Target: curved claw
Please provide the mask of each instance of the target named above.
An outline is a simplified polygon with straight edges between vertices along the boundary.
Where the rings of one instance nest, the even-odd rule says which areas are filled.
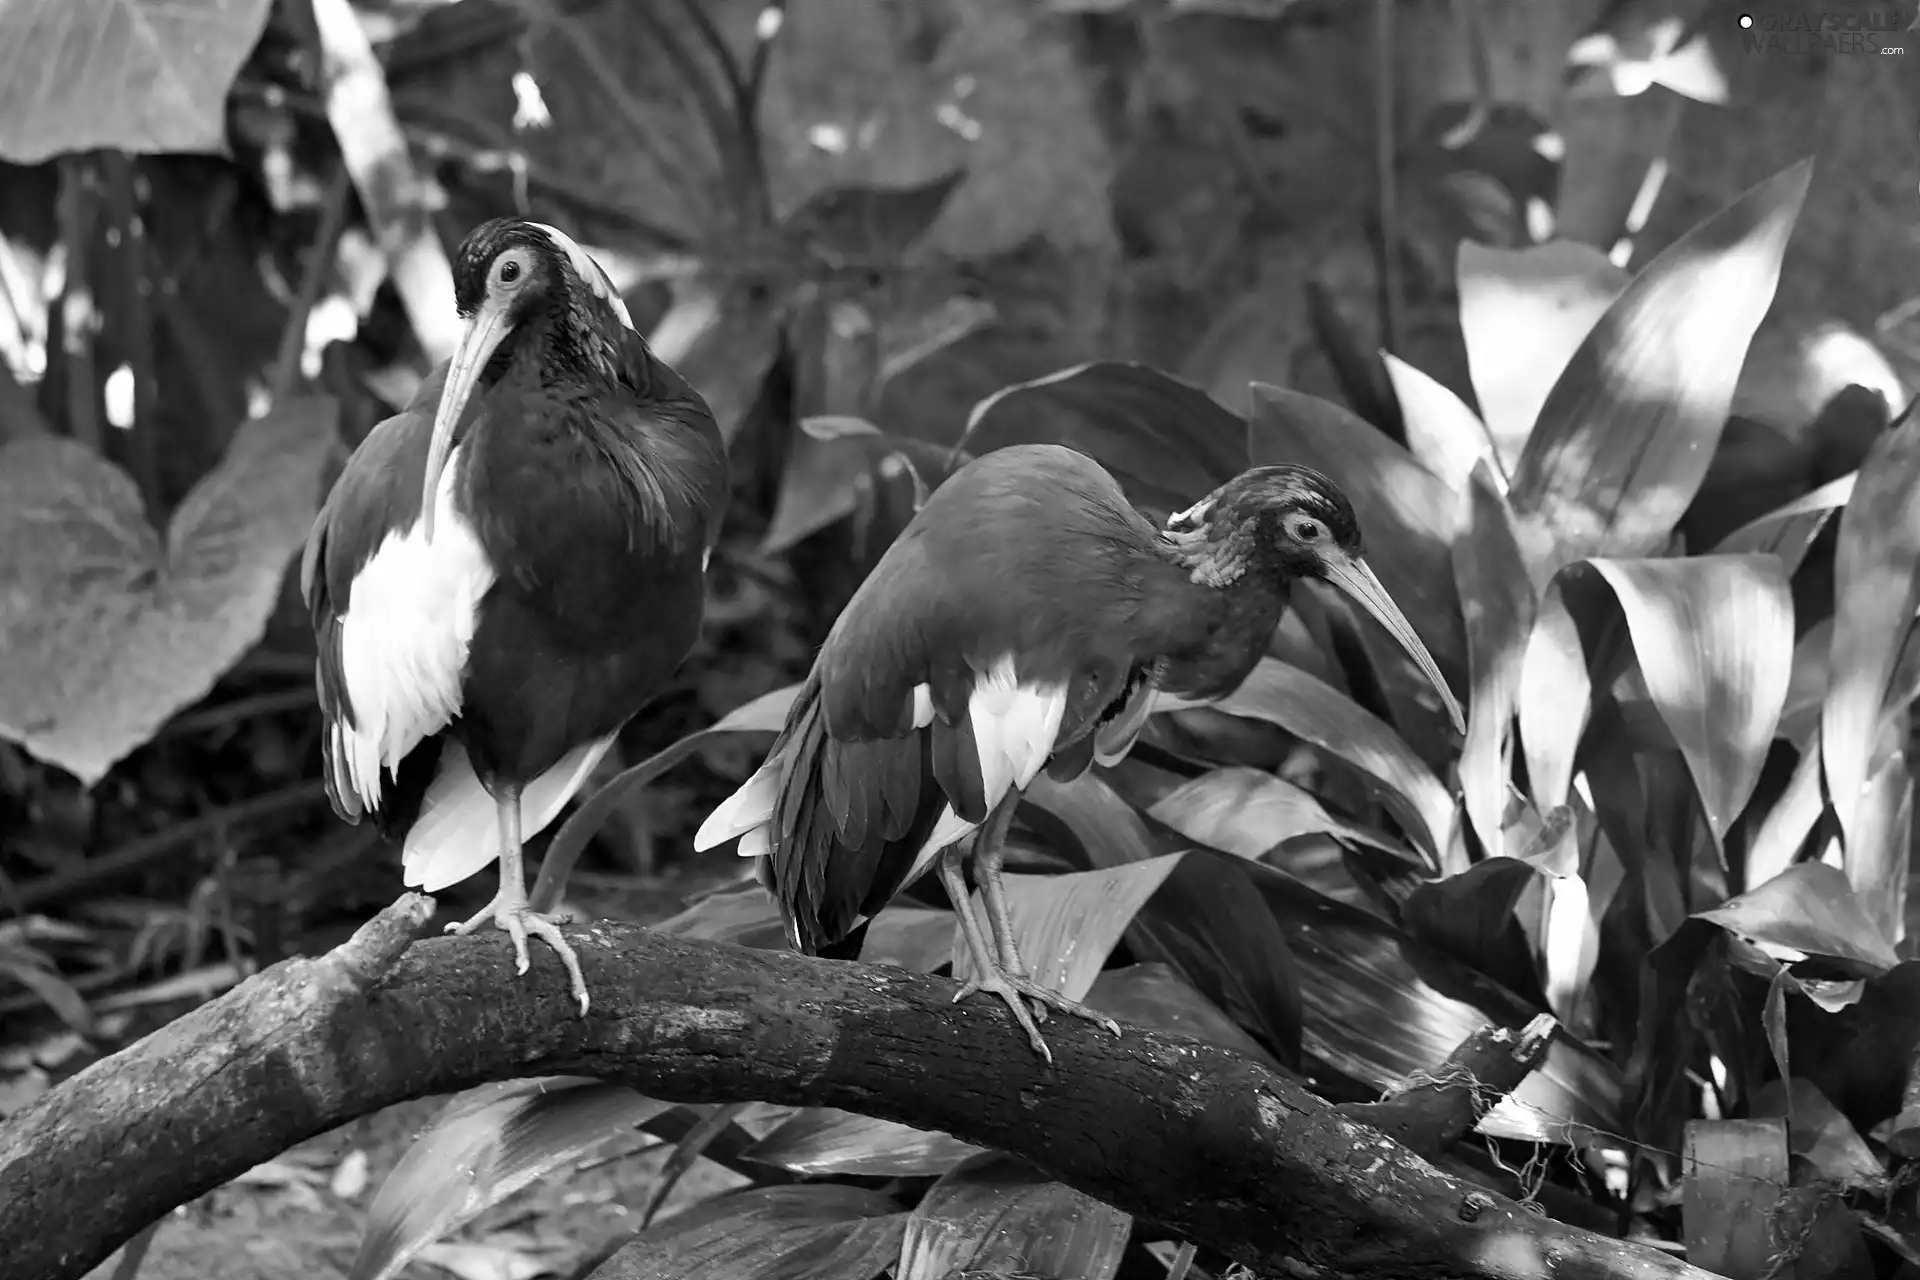
[[[1046,1020],[1048,1008],[1094,1022],[1118,1036],[1122,1032],[1116,1021],[1086,1006],[1038,984],[1025,975],[1008,973],[996,968],[966,981],[954,998],[954,1003],[978,992],[991,992],[1007,1003],[1016,1020],[1026,1032],[1035,1051],[1051,1065],[1052,1055],[1038,1029],[1037,1022]]]
[[[528,934],[541,938],[559,956],[568,975],[571,993],[577,1002],[581,1016],[585,1017],[590,1007],[590,1000],[577,955],[552,919],[521,905],[503,905],[498,897],[486,907],[467,921],[445,925],[445,933],[463,936],[470,934],[489,921],[508,935],[515,952],[517,974],[524,976],[530,969]]]

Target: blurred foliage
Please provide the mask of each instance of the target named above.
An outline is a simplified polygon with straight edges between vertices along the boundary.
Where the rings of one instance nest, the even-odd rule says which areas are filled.
[[[1784,1237],[1804,1279],[1920,1267],[1910,705],[1920,691],[1920,430],[1905,415],[1920,363],[1908,176],[1874,153],[1916,125],[1916,83],[1837,48],[1757,57],[1686,2],[1236,0],[712,1],[193,0],[135,24],[125,0],[29,0],[0,8],[6,65],[56,71],[0,77],[0,842],[0,1013],[14,1029],[4,1107],[264,963],[321,946],[392,893],[391,854],[326,818],[317,776],[310,639],[284,569],[344,453],[408,396],[454,332],[446,249],[482,217],[513,211],[567,228],[607,266],[654,345],[708,396],[730,440],[738,500],[714,568],[703,644],[546,846],[544,884],[609,913],[637,908],[593,887],[673,875],[722,884],[659,926],[692,937],[782,946],[771,902],[724,857],[695,869],[679,853],[704,811],[751,770],[834,613],[930,490],[969,456],[1023,440],[1061,440],[1100,458],[1156,520],[1252,462],[1307,461],[1351,494],[1375,565],[1471,712],[1462,742],[1392,641],[1330,593],[1304,588],[1255,675],[1220,707],[1157,714],[1128,761],[1028,793],[1013,833],[1015,917],[1039,976],[1125,1022],[1203,1038],[1304,1077],[1333,1101],[1365,1100],[1432,1069],[1475,1029],[1551,1010],[1563,1024],[1546,1062],[1444,1163],[1485,1185],[1743,1276]],[[947,1136],[818,1109],[672,1106],[570,1078],[487,1087],[455,1100],[380,1188],[353,1274],[387,1277],[417,1254],[467,1275],[504,1262],[440,1240],[523,1188],[634,1142],[673,1150],[649,1205],[579,1273],[612,1276],[1161,1275],[1175,1254],[1165,1232]],[[949,972],[957,954],[950,905],[927,883],[873,922],[866,960]],[[735,1189],[652,1222],[673,1184],[693,1167],[725,1169]]]

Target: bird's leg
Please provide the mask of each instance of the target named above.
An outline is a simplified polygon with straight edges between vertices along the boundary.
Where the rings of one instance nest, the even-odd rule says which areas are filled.
[[[1033,981],[1026,971],[1012,938],[1011,919],[1000,880],[1001,846],[1019,796],[1011,791],[989,816],[975,840],[975,864],[991,926],[992,942],[981,926],[965,887],[958,846],[951,846],[941,854],[940,875],[955,908],[972,958],[974,974],[953,998],[957,1001],[977,992],[991,992],[1003,998],[1027,1034],[1033,1047],[1050,1064],[1053,1058],[1037,1027],[1048,1007],[1093,1020],[1118,1033],[1118,1025],[1106,1017]]]
[[[1096,1022],[1117,1035],[1121,1032],[1117,1022],[1080,1003],[1071,1000],[1053,990],[1033,982],[1018,952],[1003,879],[1004,841],[1019,796],[1010,790],[980,833],[975,845],[974,866],[1002,972],[1034,1002],[1036,1018],[1045,1020],[1047,1007]]]
[[[576,953],[560,932],[554,920],[529,908],[524,876],[520,796],[517,790],[501,792],[496,798],[501,844],[498,891],[491,904],[467,921],[447,926],[447,932],[463,935],[470,934],[491,918],[496,927],[507,933],[515,950],[518,974],[525,975],[530,967],[528,933],[540,937],[558,954],[569,976],[571,990],[584,1017],[589,1008],[589,997]]]

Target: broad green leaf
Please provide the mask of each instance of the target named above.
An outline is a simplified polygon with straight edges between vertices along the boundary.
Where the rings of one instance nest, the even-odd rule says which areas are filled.
[[[485,1084],[451,1101],[406,1152],[375,1196],[349,1280],[391,1280],[419,1250],[551,1171],[587,1153],[611,1137],[671,1108],[671,1104],[648,1099],[628,1088],[581,1077],[550,1077]]]
[[[1788,1119],[1790,1152],[1810,1162],[1820,1176],[1834,1186],[1877,1189],[1883,1185],[1887,1170],[1848,1119],[1812,1081],[1798,1077],[1785,1081],[1777,1078],[1766,1083],[1754,1096],[1751,1112],[1756,1116],[1782,1116]]]
[[[966,449],[976,455],[1015,443],[1059,443],[1089,455],[1111,472],[1133,502],[1157,519],[1188,505],[1249,467],[1246,424],[1199,389],[1144,364],[1106,361],[1072,367],[1041,378],[1004,387],[975,406],[955,450]]]
[[[1775,959],[1790,963],[1805,957],[1817,957],[1846,966],[1858,976],[1879,976],[1899,963],[1889,941],[1881,933],[1841,871],[1820,861],[1796,864],[1756,888],[1696,916],[1760,947]]]
[[[1015,940],[1034,981],[1071,999],[1081,1000],[1139,909],[1158,890],[1185,854],[1174,854],[1094,871],[1038,876],[1008,873],[1004,877]],[[972,956],[956,923],[952,933],[953,976],[963,982],[976,974]],[[979,920],[987,919],[978,890],[973,901]]]
[[[1599,937],[1586,880],[1576,872],[1571,874],[1546,874],[1537,945],[1542,982],[1549,1009],[1568,1027],[1581,1034],[1589,1029],[1584,1002],[1598,957]]]
[[[221,462],[185,495],[162,537],[150,525],[133,482],[125,473],[71,438],[28,435],[0,447],[0,613],[0,734],[90,786],[181,709],[199,700],[261,637],[278,598],[287,567],[309,530],[321,498],[322,468],[337,447],[337,404],[328,397],[299,399],[238,427]],[[0,30],[19,8],[0,6]]]
[[[1221,1046],[1279,1071],[1280,1062],[1170,965],[1160,962],[1146,962],[1102,971],[1088,993],[1084,1003],[1124,1023],[1187,1036]]]
[[[709,727],[690,734],[643,761],[620,772],[583,801],[552,837],[530,900],[535,910],[547,909],[556,901],[581,851],[632,790],[646,785],[683,761],[716,735],[745,732],[777,732],[783,727],[788,709],[802,686],[797,683],[772,690],[736,708]]]
[[[227,93],[265,27],[270,0],[194,0],[158,5],[129,0],[13,0],[0,6],[0,159],[33,166],[62,153],[111,148],[139,154],[182,152],[217,154],[226,150]]]
[[[1571,789],[1576,751],[1592,712],[1592,680],[1582,636],[1567,598],[1584,566],[1570,566],[1554,575],[1541,595],[1522,656],[1516,707],[1531,796],[1535,809],[1546,814],[1566,803]]]
[[[1821,789],[1820,742],[1818,726],[1801,747],[1801,755],[1785,790],[1775,801],[1749,843],[1745,866],[1745,884],[1752,888],[1771,882],[1791,866],[1827,805]]]
[[[826,436],[809,431],[793,442],[760,550],[767,555],[783,554],[804,540],[846,518],[874,512],[876,477],[884,477],[889,467],[903,467],[927,490],[937,486],[949,472],[950,450],[944,446],[905,436],[883,433],[858,418],[823,417],[804,420]],[[956,468],[971,456],[962,454]],[[847,424],[868,428],[864,433]]]
[[[1844,869],[1858,899],[1885,939],[1897,945],[1904,938],[1912,844],[1913,781],[1906,753],[1897,748],[1886,755],[1870,777],[1858,808],[1855,830],[1844,851]]]
[[[1214,705],[1220,710],[1235,715],[1264,720],[1345,761],[1381,784],[1384,800],[1393,807],[1434,867],[1451,841],[1455,818],[1454,800],[1423,761],[1388,726],[1343,695],[1306,673],[1264,657],[1235,692]]]
[[[1819,487],[1731,532],[1712,549],[1714,554],[1732,554],[1770,552],[1779,556],[1789,577],[1798,570],[1808,550],[1835,511],[1849,505],[1856,483],[1858,473],[1851,473]]]
[[[859,958],[865,963],[887,963],[918,972],[930,972],[950,963],[954,919],[952,911],[894,902],[883,909],[870,920]],[[761,896],[771,903],[771,896],[763,892]]]
[[[1794,627],[1792,598],[1776,557],[1758,554],[1657,560],[1596,559],[1589,563],[1611,586],[1623,612],[1647,689],[1687,761],[1715,839],[1721,840],[1750,797],[1771,742],[1791,676]]]
[[[1893,672],[1920,600],[1920,421],[1911,420],[1877,440],[1860,470],[1853,498],[1842,512],[1836,549],[1834,634],[1830,665],[1832,677],[1821,721],[1821,748],[1828,795],[1848,842],[1853,842]]]
[[[657,932],[689,938],[769,949],[784,949],[787,944],[782,920],[775,900],[755,878],[749,877],[704,893],[675,915],[652,926]]]
[[[1409,933],[1527,998],[1545,1001],[1533,945],[1521,921],[1522,912],[1538,917],[1544,908],[1544,881],[1538,868],[1513,856],[1489,856],[1459,874],[1417,885],[1401,904],[1401,920]]]
[[[1503,818],[1511,788],[1510,729],[1521,686],[1522,664],[1537,607],[1505,501],[1498,490],[1491,467],[1476,464],[1463,489],[1465,513],[1461,533],[1452,548],[1453,570],[1464,615],[1470,677],[1467,734],[1456,766],[1465,809],[1484,848],[1499,853]]]
[[[1196,841],[1246,858],[1256,858],[1285,841],[1304,835],[1330,833],[1406,858],[1408,853],[1387,840],[1331,816],[1309,792],[1264,770],[1243,766],[1220,768],[1191,779],[1155,802],[1148,811],[1151,816]]]
[[[1070,1276],[1078,1280],[1111,1280],[1117,1271],[1133,1224],[1130,1216],[1078,1191],[1048,1179],[1008,1157],[991,1152],[968,1161],[936,1181],[907,1220],[895,1280],[949,1280],[955,1274]]]
[[[693,1206],[641,1232],[592,1273],[589,1280],[876,1280],[897,1257],[907,1216],[894,1201],[880,1192],[836,1184],[743,1188]]]
[[[641,1228],[649,1226],[678,1183],[710,1145],[733,1125],[736,1118],[752,1104],[745,1102],[690,1107],[699,1118],[674,1144],[656,1177],[640,1215]]]
[[[1511,475],[1551,389],[1577,349],[1631,277],[1610,262],[1602,251],[1580,242],[1558,240],[1514,251],[1461,241],[1456,258],[1460,321],[1475,397],[1506,474]]]
[[[1245,1030],[1262,1041],[1290,1068],[1299,1064],[1302,1029],[1301,979],[1286,932],[1254,892],[1254,880],[1284,873],[1204,846],[1190,850],[1138,914],[1126,936],[1129,951],[1137,960],[1165,962]]]
[[[1791,673],[1776,735],[1802,748],[1818,728],[1830,676],[1830,663],[1833,620],[1825,617],[1807,630],[1796,642]]]
[[[743,1154],[743,1158],[810,1176],[839,1176],[922,1177],[942,1175],[963,1160],[981,1153],[981,1149],[939,1132],[925,1131],[836,1109],[820,1107],[803,1109],[771,1132]]]
[[[1722,432],[1748,343],[1773,298],[1782,255],[1811,177],[1811,162],[1801,162],[1757,186],[1665,250],[1639,273],[1582,342],[1550,391],[1516,468],[1509,494],[1536,581],[1543,581],[1560,566],[1589,556],[1638,557],[1660,553],[1699,487]]]
[[[1376,1097],[1378,1091],[1443,1062],[1458,1044],[1491,1019],[1509,1025],[1521,1025],[1544,1009],[1371,914],[1332,900],[1259,863],[1232,862],[1257,888],[1291,951],[1305,1005],[1305,1073],[1322,1082],[1341,1079],[1353,1082],[1354,1096]],[[1556,1037],[1542,1066],[1479,1124],[1478,1131],[1489,1135],[1565,1143],[1579,1139],[1582,1126],[1617,1132],[1621,1123],[1621,1078],[1617,1067],[1571,1038]]]
[[[1253,387],[1254,410],[1247,434],[1249,454],[1254,465],[1299,464],[1321,471],[1339,486],[1354,506],[1371,565],[1442,668],[1454,678],[1465,669],[1465,645],[1450,568],[1450,546],[1457,531],[1458,500],[1451,488],[1399,445],[1350,412],[1317,397],[1257,382]]]
[[[1384,350],[1379,352],[1398,400],[1409,452],[1424,468],[1456,490],[1462,492],[1480,460],[1487,460],[1497,488],[1504,493],[1506,473],[1494,450],[1492,440],[1480,418],[1452,390],[1419,369]]]
[[[1151,829],[1138,810],[1111,787],[1105,779],[1091,771],[1068,783],[1056,782],[1043,770],[1024,793],[1023,800],[1055,817],[1085,852],[1087,865],[1102,868],[1147,860],[1186,847],[1183,839],[1167,840],[1171,828]]]

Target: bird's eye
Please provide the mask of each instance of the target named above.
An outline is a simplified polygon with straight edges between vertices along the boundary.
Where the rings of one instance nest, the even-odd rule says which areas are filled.
[[[513,284],[520,278],[522,271],[521,263],[514,259],[505,259],[500,265],[497,272],[497,279],[504,284]]]
[[[1325,529],[1319,522],[1312,519],[1301,519],[1294,522],[1292,530],[1295,538],[1303,542],[1313,542],[1324,536]]]

